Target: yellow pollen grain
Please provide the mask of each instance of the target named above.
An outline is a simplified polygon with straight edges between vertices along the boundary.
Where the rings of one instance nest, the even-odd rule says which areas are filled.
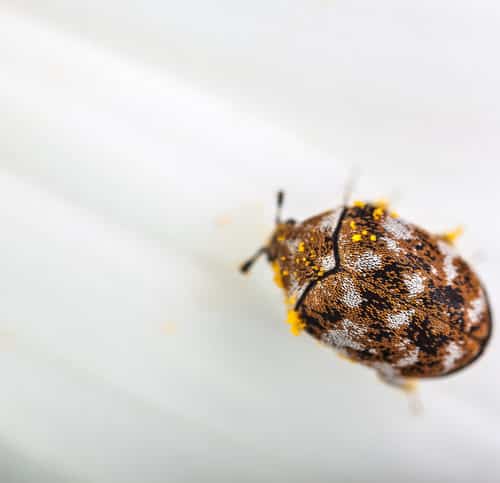
[[[296,264],[300,263],[300,259],[299,258],[295,258],[295,262]]]
[[[416,379],[407,379],[402,386],[403,391],[404,391],[408,393],[413,393],[417,391],[418,387],[418,380]]]
[[[283,270],[282,273],[283,276],[288,276],[289,274],[288,270]]]
[[[356,229],[356,225],[355,221],[350,221],[350,225],[349,223],[351,229],[354,229],[352,230]]]
[[[306,260],[306,257],[303,257],[302,260],[304,262],[306,262],[307,258]]]
[[[460,237],[463,233],[463,227],[460,226],[455,229],[445,233],[442,237],[445,241],[451,244],[453,244],[459,236]]]
[[[376,200],[374,204],[377,208],[386,209],[387,209],[388,205],[388,200],[384,198],[383,198]]]
[[[374,220],[379,220],[382,216],[384,212],[384,211],[382,208],[378,207],[379,208],[375,208],[372,214]]]
[[[295,336],[301,335],[300,334],[305,327],[304,323],[300,318],[296,310],[289,310],[287,315],[287,319],[286,321],[290,326],[291,333]]]
[[[362,235],[366,235],[365,236],[368,234],[367,230],[362,230]]]
[[[362,202],[363,201],[356,200],[357,201],[354,201],[353,205],[356,207],[364,208],[362,207],[366,206],[366,203]]]
[[[393,211],[390,214],[391,217],[394,218],[398,218],[399,216],[397,212]]]
[[[339,358],[349,362],[351,363],[355,363],[356,361],[346,354],[341,352],[337,352],[337,354]]]
[[[286,258],[285,256],[281,256],[280,258],[283,262],[284,260],[285,262]]]
[[[318,273],[319,278],[320,277],[324,275],[324,271],[322,270],[321,269]]]
[[[304,252],[305,249],[304,242],[300,242],[298,247],[298,251],[300,252]]]
[[[371,241],[375,241],[377,240],[377,236],[373,234],[371,236],[370,234],[370,239]]]
[[[362,237],[362,235],[360,234],[355,234],[353,235],[352,236],[352,240],[353,242],[357,242],[361,241]]]
[[[281,235],[277,237],[277,241],[280,242],[286,241],[285,240],[285,236],[283,235]]]
[[[276,261],[272,263],[272,267],[274,274],[273,280],[278,287],[280,288],[284,288],[284,286],[278,262],[276,262]]]

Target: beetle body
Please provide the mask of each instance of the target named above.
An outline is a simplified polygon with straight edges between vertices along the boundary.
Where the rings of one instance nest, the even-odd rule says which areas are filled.
[[[486,293],[477,276],[445,237],[434,235],[389,213],[384,206],[358,202],[351,206],[343,206],[308,219],[298,225],[293,222],[278,223],[269,243],[263,250],[275,269],[275,280],[284,290],[290,310],[288,320],[294,333],[304,330],[320,341],[331,346],[353,360],[374,368],[385,381],[403,387],[408,379],[447,375],[463,368],[479,357],[486,345],[491,331],[491,315]]]

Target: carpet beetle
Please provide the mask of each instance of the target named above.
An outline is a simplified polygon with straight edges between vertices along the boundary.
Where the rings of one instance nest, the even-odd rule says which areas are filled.
[[[275,273],[275,282],[284,290],[288,307],[288,320],[292,333],[297,335],[304,330],[320,341],[331,346],[348,358],[374,368],[384,381],[401,388],[409,388],[412,379],[447,375],[466,367],[480,356],[487,344],[492,326],[491,312],[486,293],[475,273],[456,252],[452,243],[458,232],[435,236],[388,211],[384,203],[355,202],[350,206],[342,206],[297,223],[293,220],[281,221],[282,191],[278,195],[278,210],[275,229],[268,243],[240,268],[245,273],[260,255],[265,254]]]

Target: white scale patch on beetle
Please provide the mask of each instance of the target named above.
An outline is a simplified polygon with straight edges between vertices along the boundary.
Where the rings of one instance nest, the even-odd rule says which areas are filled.
[[[397,361],[396,366],[400,368],[411,366],[415,364],[418,360],[418,357],[420,349],[417,347],[407,353],[407,355],[406,355]]]
[[[483,292],[478,297],[470,302],[470,307],[467,311],[467,314],[472,324],[476,324],[479,322],[482,315],[486,308],[486,303],[485,298]]]
[[[339,223],[341,214],[342,214],[342,209],[337,209],[325,215],[320,222],[318,226],[321,231],[327,231],[332,236]]]
[[[457,270],[453,262],[453,261],[456,256],[454,249],[447,243],[441,240],[438,243],[438,247],[441,253],[444,255],[443,268],[447,279],[447,283],[451,284],[457,274]]]
[[[449,343],[447,349],[447,353],[443,360],[443,364],[445,372],[450,371],[454,366],[456,361],[460,359],[463,355],[463,349],[455,342],[453,341]]]
[[[301,296],[305,290],[307,286],[307,281],[300,284],[296,277],[291,274],[289,277],[289,287],[288,292],[290,297],[294,298],[296,300],[300,299]]]
[[[347,306],[352,308],[358,307],[363,301],[363,299],[358,291],[355,287],[353,282],[350,278],[344,277],[341,282],[341,286],[343,290],[343,294],[340,300]]]
[[[360,255],[354,258],[352,265],[355,270],[359,272],[364,272],[370,270],[374,270],[382,266],[382,261],[381,257],[377,254],[370,250],[367,250]]]
[[[335,231],[340,221],[340,218],[342,213],[342,209],[337,209],[326,215],[322,218],[318,226],[321,231],[327,232],[329,237],[331,237]],[[336,261],[333,253],[328,255],[321,258],[319,262],[320,268],[324,272],[334,269],[336,265]]]
[[[295,255],[298,251],[300,240],[293,238],[286,240],[286,245],[289,251],[292,255]]]
[[[398,375],[400,374],[397,368],[395,368],[392,364],[385,362],[375,362],[370,364],[372,368],[376,369],[381,377],[387,381],[396,380]]]
[[[366,331],[367,329],[354,323],[348,319],[342,319],[342,329],[332,329],[327,331],[322,337],[322,341],[337,348],[350,348],[356,350],[363,350],[364,346],[355,338],[362,336]]]
[[[425,288],[424,285],[425,278],[420,275],[421,274],[415,273],[410,274],[404,274],[404,282],[408,290],[410,296],[415,296],[423,292]]]
[[[329,256],[325,256],[320,259],[320,264],[321,270],[325,272],[333,269],[336,265],[335,257],[332,255],[327,255]]]
[[[385,218],[382,226],[395,238],[398,239],[408,240],[412,238],[412,231],[406,224],[399,220],[395,218],[389,216]]]
[[[398,244],[397,241],[391,238],[386,237],[382,237],[381,240],[383,240],[385,242],[388,249],[388,250],[393,251],[397,253],[401,252],[401,249]]]
[[[402,326],[408,324],[415,312],[414,309],[412,309],[405,311],[401,311],[395,314],[389,314],[387,317],[388,327],[393,329],[397,329]]]

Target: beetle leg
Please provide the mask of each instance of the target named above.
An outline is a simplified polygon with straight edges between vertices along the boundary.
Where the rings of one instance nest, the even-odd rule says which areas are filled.
[[[355,187],[360,177],[359,170],[359,166],[355,165],[351,167],[349,175],[345,184],[343,192],[342,201],[344,206],[348,206],[352,197]]]
[[[402,390],[409,393],[417,390],[417,380],[415,379],[398,376],[390,375],[385,372],[381,371],[377,371],[377,374],[382,381],[394,387]]]
[[[377,374],[380,379],[391,386],[403,391],[408,396],[408,404],[411,412],[416,416],[423,413],[423,405],[420,399],[418,390],[417,379],[413,379],[408,377],[394,376],[385,373],[381,371],[377,371]]]
[[[377,371],[377,374],[382,381],[396,388],[405,392],[408,398],[408,402],[410,410],[414,415],[418,415],[422,413],[423,409],[422,403],[420,399],[418,390],[417,379],[407,378],[398,376],[390,375],[381,371]]]

